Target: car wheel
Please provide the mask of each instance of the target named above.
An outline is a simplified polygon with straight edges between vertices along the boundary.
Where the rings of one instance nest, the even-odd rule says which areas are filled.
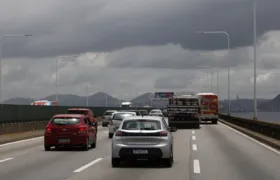
[[[45,152],[46,151],[50,151],[51,150],[51,146],[47,145],[44,145]]]
[[[120,165],[120,158],[112,158],[111,163],[112,163],[112,167],[119,167]]]
[[[109,138],[112,138],[113,136],[113,134],[109,133]]]
[[[217,120],[215,119],[216,120],[212,120],[212,124],[217,124]]]
[[[97,137],[95,137],[95,141],[91,144],[91,148],[96,148]]]
[[[87,137],[86,143],[83,147],[83,150],[87,151],[89,148],[89,139]]]
[[[174,160],[173,157],[173,147],[171,150],[170,157],[168,158],[163,159],[163,161],[166,167],[172,167],[173,165]]]

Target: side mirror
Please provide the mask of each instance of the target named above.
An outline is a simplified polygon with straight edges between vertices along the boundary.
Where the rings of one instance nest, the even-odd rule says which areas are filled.
[[[167,129],[171,132],[176,132],[177,130],[177,128],[175,127],[170,127]]]
[[[92,121],[91,126],[96,126],[96,124],[97,123],[93,122]]]

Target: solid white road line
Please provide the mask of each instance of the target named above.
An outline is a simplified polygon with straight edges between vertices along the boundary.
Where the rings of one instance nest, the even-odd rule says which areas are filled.
[[[235,132],[251,140],[264,147],[278,154],[279,155],[280,155],[280,151],[277,150],[257,140],[237,130],[225,124],[221,123],[218,124],[224,125],[223,126],[228,128],[229,129],[230,129]]]
[[[193,166],[194,170],[193,168],[194,172],[194,173],[199,174],[200,172],[200,165],[199,160],[194,160],[193,162]]]
[[[85,165],[78,169],[77,169],[74,171],[72,172],[78,173],[76,172],[80,172],[84,170],[97,163],[103,159],[104,158],[98,158],[93,161]]]
[[[191,139],[196,140],[196,137],[194,136],[191,137],[193,138]]]
[[[193,129],[192,134],[195,134],[195,131]]]
[[[8,158],[6,159],[0,160],[0,163],[4,162],[15,159],[13,158]]]
[[[1,143],[0,147],[2,147],[6,146],[20,143],[34,140],[41,139],[44,137],[42,136],[34,138],[32,138],[18,141],[8,143],[2,144]]]
[[[194,144],[192,146],[193,151],[197,151],[197,146],[198,145]]]

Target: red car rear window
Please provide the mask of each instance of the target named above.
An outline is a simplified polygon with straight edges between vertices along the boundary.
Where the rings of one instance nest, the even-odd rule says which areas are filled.
[[[75,125],[81,122],[81,120],[77,118],[70,118],[72,117],[68,118],[70,117],[65,118],[61,117],[62,118],[53,118],[51,122],[54,124],[59,125]]]

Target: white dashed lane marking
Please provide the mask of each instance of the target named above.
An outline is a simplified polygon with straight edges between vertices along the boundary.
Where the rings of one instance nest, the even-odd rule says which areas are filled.
[[[199,160],[195,159],[193,162],[193,166],[194,170],[193,168],[195,174],[199,174],[200,172],[200,165]]]
[[[192,140],[196,140],[196,137],[194,136],[192,136]]]
[[[83,166],[78,169],[77,169],[74,171],[73,172],[77,173],[82,171],[97,163],[103,159],[104,158],[98,158],[93,161]]]
[[[12,160],[15,158],[8,158],[6,159],[0,160],[0,163]]]
[[[198,145],[194,144],[192,146],[193,151],[197,151],[197,146]]]

